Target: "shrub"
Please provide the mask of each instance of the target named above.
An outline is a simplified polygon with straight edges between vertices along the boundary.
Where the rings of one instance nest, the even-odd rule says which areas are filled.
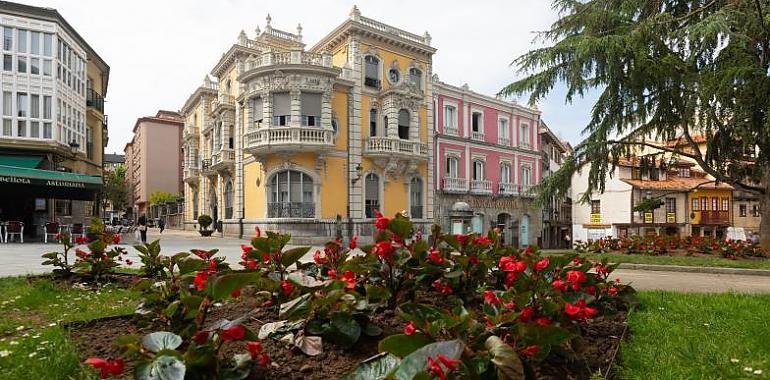
[[[197,221],[199,225],[202,230],[207,230],[209,226],[211,226],[213,222],[213,220],[211,216],[204,214],[203,214],[199,216]]]

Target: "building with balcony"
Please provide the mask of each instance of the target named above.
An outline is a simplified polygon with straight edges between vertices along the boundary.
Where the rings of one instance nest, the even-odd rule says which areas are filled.
[[[710,236],[724,238],[728,227],[732,225],[732,187],[722,183],[717,183],[689,161],[667,158],[655,155],[621,159],[607,180],[604,193],[595,193],[590,196],[590,202],[580,203],[587,187],[587,170],[579,171],[573,176],[572,189],[576,200],[573,204],[573,241],[594,240],[605,237],[624,237],[633,235],[648,236]],[[640,204],[658,203],[656,207],[640,209]]]
[[[183,173],[182,143],[184,122],[182,117],[178,112],[160,110],[155,116],[148,116],[137,119],[133,129],[134,136],[125,148],[126,182],[129,188],[128,203],[132,210],[132,217],[136,218],[140,215],[147,213],[151,193],[162,191],[174,194],[181,193],[184,189],[182,185]]]
[[[0,79],[2,83],[2,124],[0,128],[0,191],[3,195],[0,205],[0,221],[14,221],[24,223],[26,236],[40,234],[46,222],[73,223],[88,223],[91,217],[100,216],[98,198],[102,183],[103,151],[107,143],[107,122],[104,113],[104,98],[108,85],[109,67],[80,34],[54,9],[0,1],[0,32],[3,41],[2,48],[3,63]],[[101,102],[98,106],[92,102],[91,93],[98,94]]]
[[[572,202],[571,189],[567,191],[568,196],[558,199],[553,197],[547,200],[542,209],[543,230],[541,247],[546,249],[567,248],[571,247],[570,241],[572,233]],[[566,158],[572,151],[570,144],[562,140],[554,134],[545,122],[541,120],[539,130],[541,151],[543,156],[542,165],[542,174],[544,180],[560,169]]]
[[[309,49],[303,41],[301,26],[293,33],[274,28],[269,15],[264,29],[257,28],[253,39],[243,31],[185,103],[181,111],[185,120],[183,153],[187,227],[194,228],[199,214],[208,214],[221,223],[222,233],[229,235],[249,234],[256,225],[291,233],[296,238],[323,241],[335,235],[338,218],[346,223],[347,234],[370,235],[375,209],[389,215],[406,210],[413,219],[427,223],[433,218],[433,185],[431,161],[432,85],[430,80],[433,52],[428,33],[420,36],[366,17],[355,6],[345,21]]]
[[[534,193],[531,188],[540,182],[543,158],[538,130],[540,123],[540,112],[517,104],[471,91],[467,85],[459,87],[440,82],[435,74],[432,81],[434,118],[435,150],[432,155],[435,163],[435,219],[447,230],[457,233],[477,232],[482,233],[493,227],[500,228],[507,243],[519,246],[541,244],[542,222],[542,211],[533,206]],[[459,202],[467,203],[473,215],[469,223],[453,214],[454,205]]]

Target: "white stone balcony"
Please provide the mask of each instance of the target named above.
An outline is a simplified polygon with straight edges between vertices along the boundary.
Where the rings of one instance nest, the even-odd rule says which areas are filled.
[[[492,182],[488,180],[471,180],[470,192],[476,194],[492,194]]]
[[[428,159],[427,144],[418,141],[414,141],[391,137],[370,137],[366,139],[364,151],[364,155],[375,156],[393,156],[393,155],[411,158],[416,158],[426,160]]]
[[[451,126],[445,126],[444,129],[445,134],[448,135],[455,136],[459,136],[459,131],[457,127]]]
[[[217,98],[213,99],[210,105],[212,112],[216,112],[225,109],[234,109],[235,101],[233,96],[227,94],[223,94],[219,93]]]
[[[232,149],[221,149],[216,153],[211,156],[211,166],[212,170],[220,170],[226,168],[233,168],[235,161],[235,151]]]
[[[510,146],[511,142],[510,138],[506,137],[499,136],[498,139],[498,143],[499,145]]]
[[[498,185],[498,193],[501,195],[507,195],[509,196],[518,194],[518,185],[511,183],[504,182],[500,182]]]
[[[471,135],[471,137],[473,140],[484,141],[484,135],[483,131],[473,131]]]
[[[183,170],[183,181],[188,182],[194,182],[198,180],[198,177],[200,173],[200,171],[198,167],[191,164],[189,165],[186,164]]]
[[[520,185],[520,195],[523,197],[533,198],[537,196],[537,194],[534,190],[534,186],[530,185],[526,185],[522,184],[524,185]]]
[[[262,154],[276,152],[297,152],[326,150],[334,147],[334,131],[330,129],[326,129],[311,127],[290,127],[273,127],[249,130],[244,136],[245,143],[244,152],[251,154]]]
[[[324,67],[328,68],[332,68],[332,56],[325,53],[321,54],[302,51],[290,51],[288,52],[266,52],[261,55],[246,61],[245,70],[250,70],[277,65],[307,65]]]
[[[442,191],[449,193],[463,193],[467,191],[467,180],[463,178],[459,178],[445,177],[443,180]]]

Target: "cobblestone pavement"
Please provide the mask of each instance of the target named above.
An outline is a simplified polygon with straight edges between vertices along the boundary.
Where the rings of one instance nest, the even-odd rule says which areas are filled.
[[[629,282],[639,290],[656,289],[691,292],[729,292],[770,293],[770,277],[750,275],[693,273],[620,269],[613,273],[625,282]],[[168,255],[196,248],[203,249],[218,248],[232,265],[239,261],[241,253],[240,245],[247,241],[234,238],[223,238],[215,237],[205,238],[192,231],[165,231],[163,235],[159,234],[157,229],[151,229],[148,237],[150,241],[160,238],[163,253]],[[43,261],[40,257],[43,253],[62,249],[58,244],[28,243],[0,244],[0,277],[7,276],[43,273],[52,269],[39,265]],[[134,262],[138,262],[137,251],[130,247],[133,243],[133,236],[125,236],[123,243],[128,248],[129,256]],[[312,260],[312,254],[318,247],[314,247],[302,261]]]

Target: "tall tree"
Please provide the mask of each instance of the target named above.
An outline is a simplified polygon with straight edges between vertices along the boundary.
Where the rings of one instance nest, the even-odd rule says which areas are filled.
[[[762,218],[760,232],[762,246],[770,249],[770,120],[770,0],[553,0],[553,6],[559,13],[559,19],[546,31],[538,34],[548,46],[528,52],[514,61],[524,77],[502,89],[501,95],[529,94],[530,104],[542,98],[558,84],[566,85],[566,102],[593,90],[601,91],[583,133],[585,137],[563,167],[541,186],[543,196],[563,195],[575,170],[588,168],[588,198],[592,191],[603,191],[605,180],[620,158],[633,154],[644,146],[655,146],[672,155],[692,159],[718,182],[728,183],[737,189],[755,194],[759,199]],[[675,147],[655,145],[651,140],[664,141],[678,139],[685,143]],[[693,137],[697,134],[706,135],[706,151],[701,150]]]
[[[102,200],[111,204],[113,211],[124,211],[127,205],[128,191],[125,176],[126,169],[122,166],[118,166],[114,170],[106,172],[105,179],[102,191]],[[105,210],[107,206],[106,203],[104,206]]]

